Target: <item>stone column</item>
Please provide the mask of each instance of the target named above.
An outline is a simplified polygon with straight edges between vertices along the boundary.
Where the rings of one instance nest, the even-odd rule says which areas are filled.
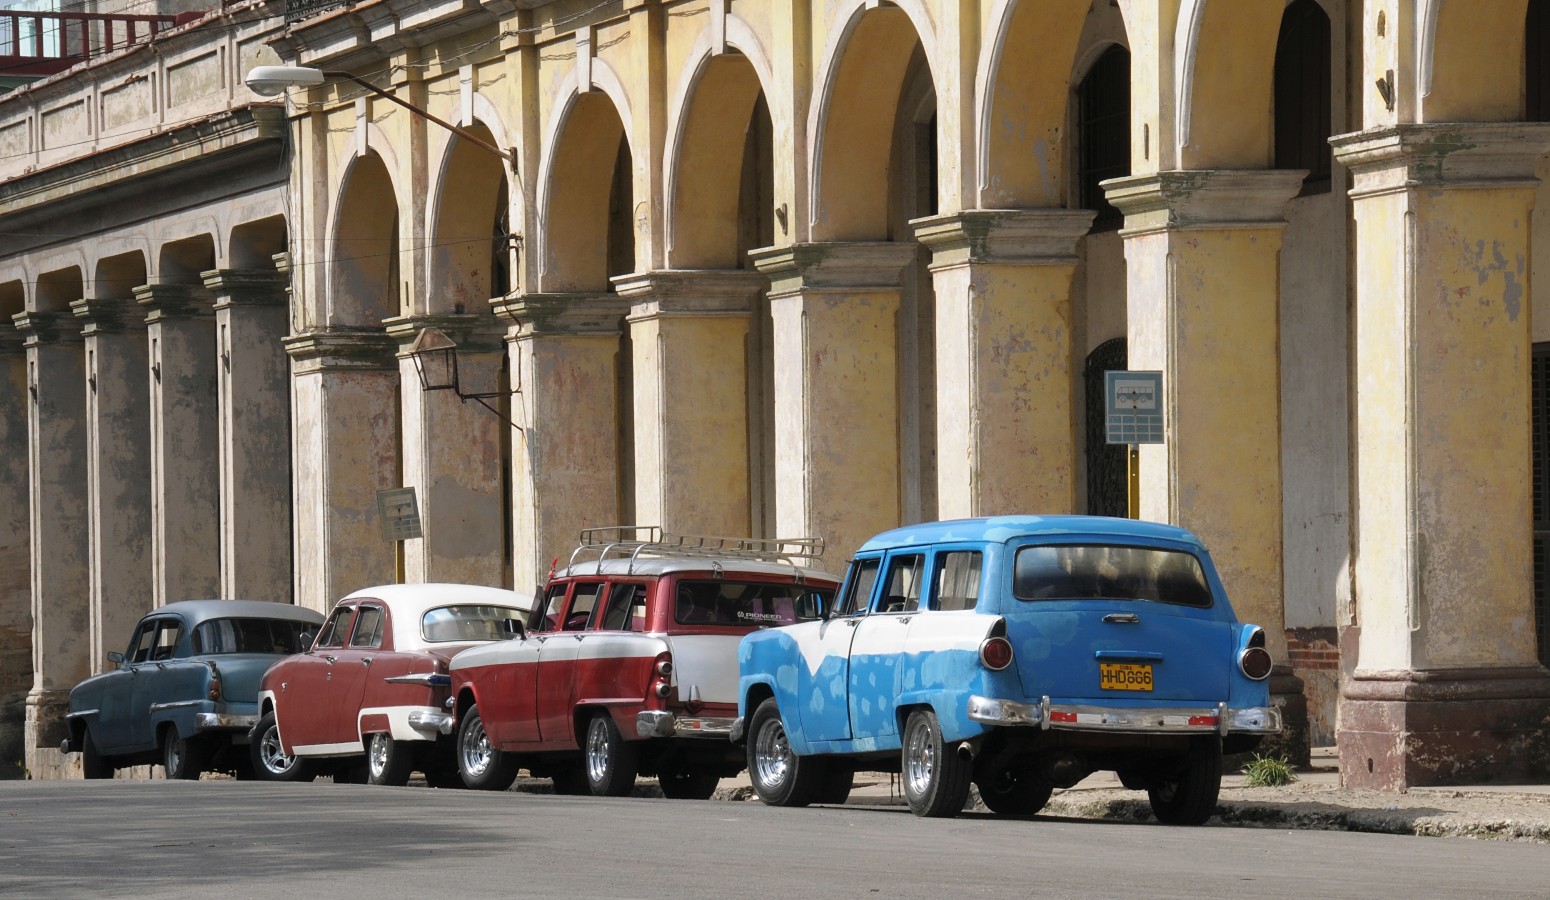
[[[1286,203],[1301,189],[1302,171],[1172,171],[1105,182],[1109,200],[1127,215],[1123,235],[1127,266],[1129,368],[1163,371],[1166,412],[1165,443],[1141,445],[1141,518],[1185,526],[1201,537],[1212,554],[1239,619],[1261,625],[1278,664],[1270,690],[1288,725],[1279,749],[1301,762],[1308,756],[1306,705],[1301,683],[1287,663],[1283,582],[1280,435],[1279,262]]]
[[[900,524],[900,457],[897,337],[900,271],[916,257],[914,242],[816,243],[756,251],[750,256],[771,282],[776,444],[776,520],[780,537],[824,537],[831,559],[844,559],[875,533]]]
[[[30,557],[28,417],[28,370],[22,335],[7,321],[0,321],[0,780],[24,777],[20,761],[26,759],[25,741],[26,697],[33,685]]]
[[[671,531],[729,536],[750,536],[748,341],[750,314],[766,280],[757,273],[734,271],[657,271],[614,279],[620,296],[632,302],[629,321],[633,350],[635,450],[635,512],[637,522],[659,524]]]
[[[85,349],[85,388],[90,542],[89,547],[91,630],[90,665],[94,674],[105,670],[107,651],[123,651],[138,618],[153,607],[151,465],[147,341],[144,309],[129,299],[83,299],[70,305],[82,325]]]
[[[216,320],[220,510],[220,590],[223,597],[288,602],[292,600],[291,513],[291,442],[288,361],[282,341],[289,329],[285,275],[275,270],[217,270],[203,273],[204,286],[213,293]]]
[[[451,391],[425,392],[409,349],[424,328],[439,328],[456,343],[462,392],[466,393],[499,393],[504,350],[498,322],[490,316],[444,315],[393,318],[384,323],[397,344],[403,420],[403,485],[416,487],[424,539],[405,541],[406,579],[410,582],[451,582],[497,585],[505,583],[504,466],[501,432],[510,426],[475,400],[461,403]],[[499,410],[503,400],[494,396],[487,401]]]
[[[179,284],[159,284],[136,287],[135,297],[146,310],[150,380],[153,590],[156,607],[179,600],[220,596],[220,533],[218,412],[215,322],[209,293],[202,287]]]
[[[1356,623],[1342,644],[1355,655],[1354,672],[1342,687],[1338,737],[1343,782],[1352,788],[1401,789],[1411,785],[1541,781],[1550,776],[1550,677],[1536,661],[1531,498],[1529,228],[1536,187],[1535,162],[1550,146],[1550,126],[1507,124],[1391,126],[1335,139],[1337,157],[1352,170],[1356,247],[1354,502]]]
[[[512,321],[507,338],[516,393],[512,400],[513,419],[519,430],[513,436],[514,582],[518,590],[532,590],[542,584],[554,558],[564,566],[582,528],[619,524],[619,434],[618,361],[621,329],[629,304],[611,295],[529,295],[518,296],[495,304],[496,313]]]
[[[25,312],[14,317],[17,327],[24,333],[27,358],[30,538],[33,685],[26,701],[25,735],[27,768],[37,777],[57,777],[65,769],[57,747],[65,735],[63,716],[67,709],[69,688],[90,674],[90,627],[87,496],[87,443],[84,354],[78,323],[67,314]]]
[[[398,378],[393,340],[380,330],[331,332],[321,330],[287,337],[283,343],[292,360],[295,497],[294,541],[295,603],[325,613],[345,592],[395,581],[394,546],[383,536],[376,503],[376,491],[400,487]]]
[[[1093,211],[1042,210],[977,210],[913,221],[918,239],[932,250],[931,269],[936,300],[937,442],[945,451],[938,458],[938,513],[943,519],[1017,513],[1075,513],[1077,440],[1072,406],[1078,370],[1073,367],[1071,290],[1076,264],[1076,243],[1090,229]]]

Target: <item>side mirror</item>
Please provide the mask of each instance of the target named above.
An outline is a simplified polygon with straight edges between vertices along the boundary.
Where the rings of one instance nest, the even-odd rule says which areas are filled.
[[[125,657],[121,652],[115,651],[110,651],[107,655],[107,660],[112,663],[120,667],[125,664]]]
[[[311,649],[313,643],[316,637],[316,632],[309,631],[305,631],[300,634],[299,641],[298,652],[305,652]]]
[[[503,620],[503,639],[507,640],[520,639],[524,639],[526,635],[526,631],[521,620],[507,618]]]
[[[799,619],[809,620],[829,618],[830,612],[823,595],[817,592],[807,592],[800,596],[795,605],[795,613]]]

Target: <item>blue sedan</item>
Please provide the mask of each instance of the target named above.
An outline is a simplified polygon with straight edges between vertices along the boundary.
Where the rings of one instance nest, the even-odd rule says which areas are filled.
[[[1127,787],[1146,790],[1160,821],[1198,825],[1214,812],[1225,753],[1245,752],[1280,729],[1280,711],[1270,703],[1267,683],[1273,664],[1262,628],[1238,622],[1206,547],[1189,531],[1155,523],[1082,516],[1012,516],[920,524],[880,534],[857,551],[835,605],[815,621],[750,633],[740,644],[739,715],[733,739],[745,736],[749,770],[756,793],[773,806],[844,801],[856,769],[899,771],[904,797],[919,816],[950,816],[963,809],[971,782],[992,812],[1029,815],[1042,808],[1055,788],[1069,787],[1096,770],[1114,770]]]
[[[324,621],[318,612],[281,603],[233,600],[197,600],[172,603],[150,612],[139,621],[125,653],[108,653],[111,669],[78,683],[69,695],[68,734],[61,752],[81,752],[85,778],[111,778],[116,768],[161,762],[169,778],[196,780],[203,771],[228,771],[249,776],[246,736],[256,721],[259,677],[279,658],[305,649]]]

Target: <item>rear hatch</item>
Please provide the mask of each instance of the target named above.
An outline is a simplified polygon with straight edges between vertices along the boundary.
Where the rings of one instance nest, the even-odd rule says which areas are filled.
[[[743,634],[694,634],[690,635],[668,635],[664,637],[670,648],[674,667],[674,679],[678,687],[677,699],[683,703],[693,699],[692,689],[697,689],[699,701],[705,703],[736,704],[739,677],[738,646]]]
[[[257,701],[258,686],[263,673],[283,656],[279,654],[239,653],[227,653],[199,657],[198,661],[210,660],[214,662],[221,676],[223,700],[227,702],[252,703]]]
[[[1150,704],[1211,706],[1227,699],[1232,662],[1232,624],[1218,607],[1200,560],[1186,551],[1167,548],[1072,544],[1022,547],[1015,554],[1013,595],[1005,607],[1007,628],[1025,697],[1033,701],[1045,695],[1056,701],[1146,706]]]

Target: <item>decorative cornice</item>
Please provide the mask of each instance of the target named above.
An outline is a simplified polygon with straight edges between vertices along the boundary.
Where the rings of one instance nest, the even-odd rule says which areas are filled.
[[[1301,170],[1195,170],[1166,172],[1102,181],[1108,200],[1125,214],[1124,236],[1168,230],[1251,228],[1278,228],[1284,226],[1286,204],[1300,192],[1306,172]]]
[[[183,284],[152,284],[135,287],[133,292],[136,301],[147,310],[146,320],[147,326],[161,321],[195,319],[213,316],[212,296],[204,286]]]
[[[457,344],[459,352],[486,353],[503,351],[505,329],[501,322],[493,316],[473,314],[441,314],[392,317],[383,321],[385,332],[398,343],[398,357],[408,358],[409,348],[426,328],[436,328],[442,331]]]
[[[12,316],[16,329],[23,334],[24,347],[29,348],[53,344],[79,343],[83,340],[80,323],[67,313],[26,311]]]
[[[214,310],[220,310],[238,306],[284,306],[287,302],[286,289],[289,283],[288,275],[272,269],[223,269],[207,271],[201,274],[204,286],[214,295]]]
[[[549,335],[622,334],[624,318],[630,310],[630,302],[612,294],[531,294],[511,295],[493,303],[493,308],[498,316],[512,321],[517,336],[527,337]]]
[[[1415,188],[1450,187],[1500,188],[1537,186],[1536,165],[1550,147],[1550,123],[1443,123],[1393,126],[1333,137],[1330,142],[1337,160],[1353,172],[1352,198]]]
[[[768,280],[758,272],[739,270],[660,270],[615,277],[612,281],[621,297],[633,303],[628,321],[637,322],[662,317],[746,317],[751,314],[756,299]]]
[[[288,336],[281,341],[293,361],[293,368],[296,374],[335,370],[380,371],[397,371],[397,363],[395,357],[396,341],[384,331],[377,329],[349,330],[322,329]]]
[[[1096,212],[1090,210],[1043,209],[1018,209],[1014,210],[969,210],[954,214],[911,220],[917,239],[932,250],[931,270],[983,263],[1014,265],[1075,265],[1078,240],[1089,231]]]
[[[90,298],[70,303],[71,312],[82,321],[82,333],[86,336],[124,333],[130,331],[143,333],[146,320],[146,309],[133,299],[100,299]]]
[[[759,271],[771,280],[770,297],[780,297],[803,293],[857,293],[898,290],[902,269],[914,260],[917,249],[915,242],[816,242],[753,251],[749,254]]]

